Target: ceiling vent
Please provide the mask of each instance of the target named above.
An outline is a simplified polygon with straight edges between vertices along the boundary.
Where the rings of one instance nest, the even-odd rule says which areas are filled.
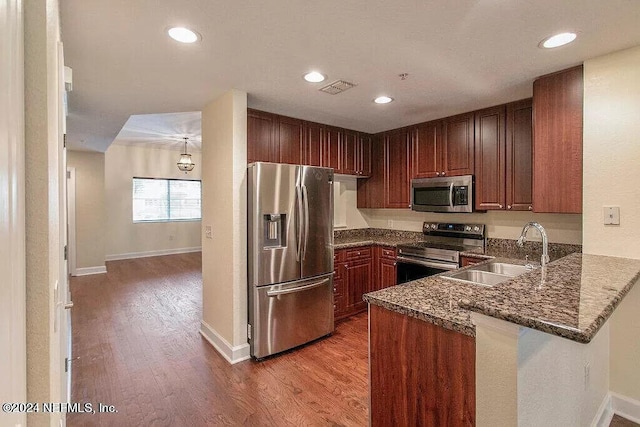
[[[356,84],[352,83],[342,80],[338,80],[330,84],[319,89],[321,91],[333,95],[341,93],[351,88],[356,86]]]

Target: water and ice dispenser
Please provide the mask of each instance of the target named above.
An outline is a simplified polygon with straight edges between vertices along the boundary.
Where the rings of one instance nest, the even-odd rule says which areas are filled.
[[[285,246],[286,240],[286,214],[265,214],[263,218],[264,224],[263,248],[268,249],[279,248]]]

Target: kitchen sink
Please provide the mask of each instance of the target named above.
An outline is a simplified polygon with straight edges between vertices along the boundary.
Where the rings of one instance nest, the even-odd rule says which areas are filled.
[[[445,275],[440,276],[441,278],[456,281],[491,287],[532,270],[531,266],[522,265],[499,262],[491,262],[491,263],[475,266],[471,268]]]
[[[529,268],[523,265],[511,264],[500,262],[495,262],[475,267],[473,270],[484,271],[514,277],[532,270],[529,266]]]

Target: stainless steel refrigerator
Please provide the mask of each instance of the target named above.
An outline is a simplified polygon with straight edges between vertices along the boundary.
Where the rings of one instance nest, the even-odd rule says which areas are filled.
[[[251,355],[258,359],[287,350],[329,334],[334,331],[333,279],[333,169],[327,168],[258,162],[248,165],[248,333]]]

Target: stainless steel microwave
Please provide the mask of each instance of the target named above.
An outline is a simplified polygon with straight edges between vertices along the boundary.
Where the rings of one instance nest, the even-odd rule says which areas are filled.
[[[411,202],[412,210],[426,212],[445,212],[468,213],[473,212],[473,175],[467,175],[463,176],[441,177],[431,178],[413,179],[411,183]]]

